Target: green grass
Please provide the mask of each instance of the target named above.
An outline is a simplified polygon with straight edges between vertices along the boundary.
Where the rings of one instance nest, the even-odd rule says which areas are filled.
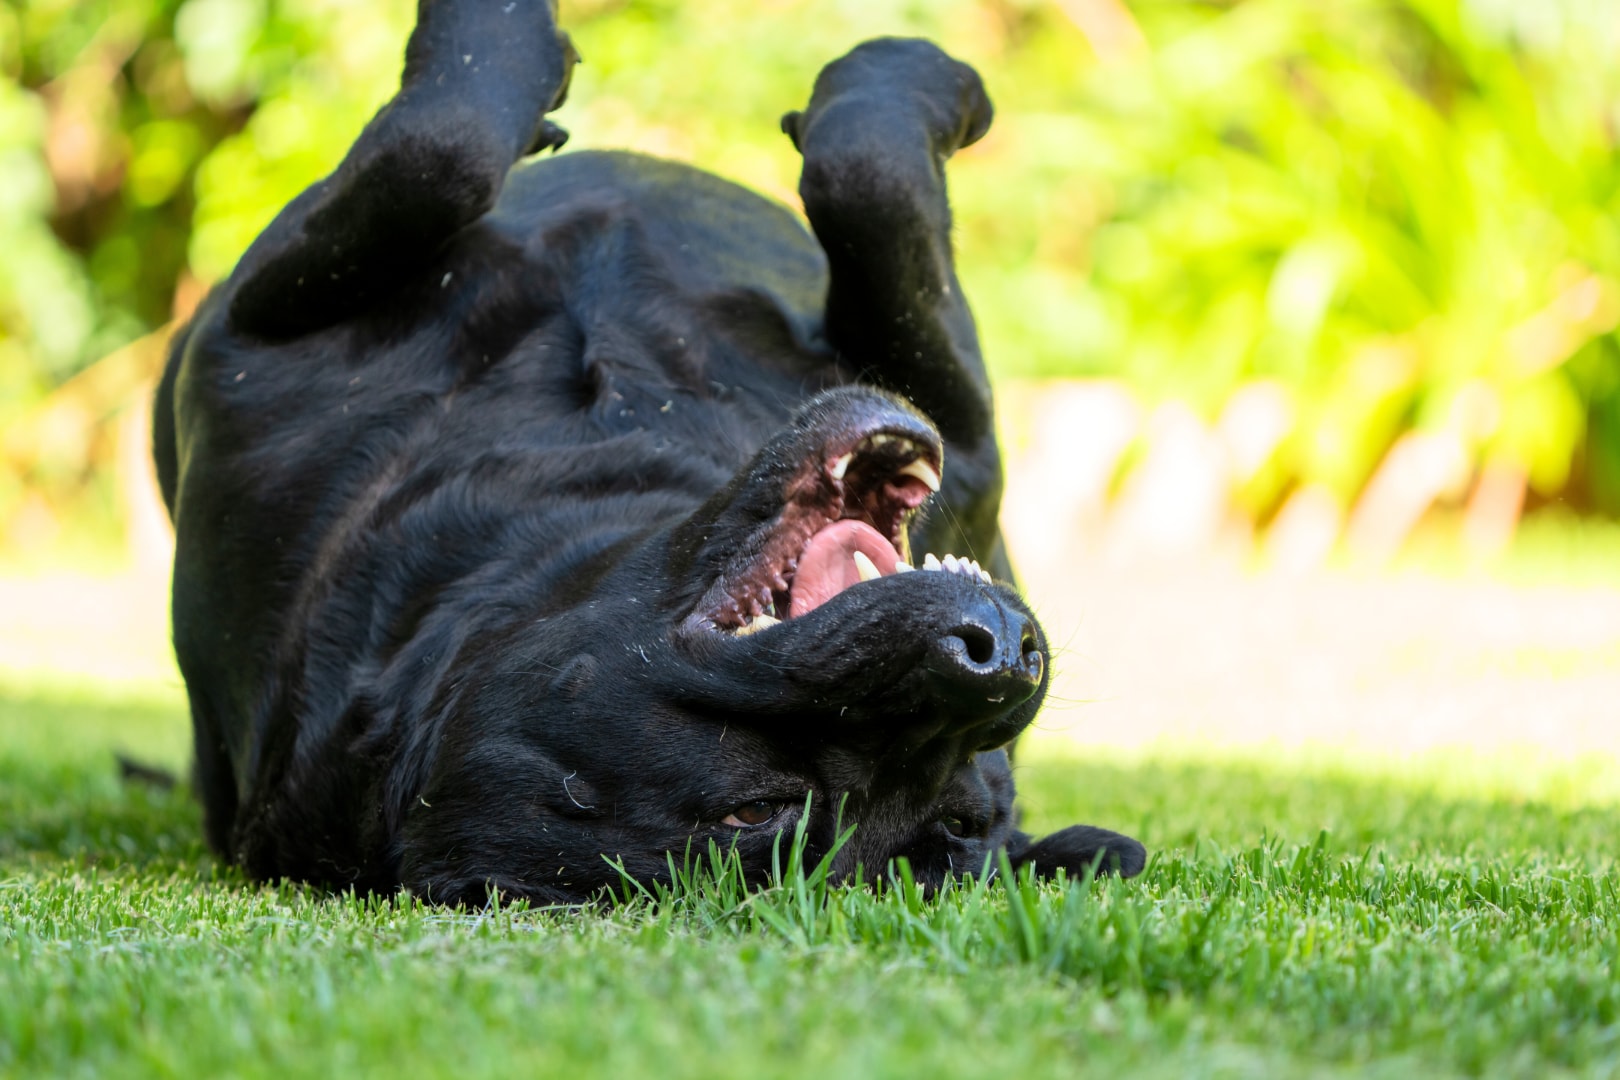
[[[965,884],[931,902],[906,891],[829,890],[812,874],[746,897],[720,863],[677,888],[599,911],[444,911],[412,902],[323,896],[302,888],[253,886],[206,855],[188,796],[119,784],[111,761],[114,748],[178,766],[186,754],[184,709],[173,690],[122,700],[80,689],[0,687],[0,1073],[51,1075],[513,1074],[688,1077],[857,1076],[1479,1076],[1620,1075],[1620,805],[1613,772],[1598,766],[1440,758],[1380,764],[1295,755],[1239,760],[1157,754],[1087,760],[1037,742],[1019,767],[1031,826],[1041,830],[1084,819],[1136,831],[1157,854],[1135,882]]]

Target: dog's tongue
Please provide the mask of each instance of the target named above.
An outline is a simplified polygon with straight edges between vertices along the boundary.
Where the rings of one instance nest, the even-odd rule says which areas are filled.
[[[824,527],[813,536],[799,559],[790,590],[789,618],[797,618],[815,609],[845,589],[861,581],[859,569],[854,560],[855,553],[859,552],[867,557],[883,576],[894,574],[901,559],[895,547],[873,527],[859,520],[845,519]]]

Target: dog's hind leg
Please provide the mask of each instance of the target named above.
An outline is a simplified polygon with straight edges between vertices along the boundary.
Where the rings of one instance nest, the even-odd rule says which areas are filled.
[[[400,90],[367,126],[336,171],[291,202],[244,255],[230,282],[229,321],[232,330],[272,339],[292,337],[336,323],[387,291],[433,257],[450,236],[492,208],[509,167],[522,155],[562,144],[567,134],[544,118],[563,101],[576,55],[567,36],[556,29],[554,0],[420,0],[418,23],[408,43]]]
[[[820,72],[807,109],[783,117],[783,128],[804,156],[800,190],[807,214],[829,262],[830,281],[825,313],[825,335],[840,355],[865,380],[905,396],[933,420],[949,445],[945,495],[955,520],[930,526],[929,544],[986,559],[993,555],[1001,481],[988,386],[974,322],[954,273],[944,163],[955,151],[984,135],[993,112],[977,73],[924,40],[884,39],[864,43]]]
[[[977,140],[989,127],[992,109],[976,73],[923,40],[884,39],[868,42],[822,69],[805,112],[785,115],[783,126],[805,158],[799,188],[812,226],[828,258],[831,278],[825,314],[827,336],[835,348],[869,380],[906,396],[932,417],[947,440],[970,446],[991,431],[988,393],[973,320],[958,286],[952,258],[944,163],[956,150]]]

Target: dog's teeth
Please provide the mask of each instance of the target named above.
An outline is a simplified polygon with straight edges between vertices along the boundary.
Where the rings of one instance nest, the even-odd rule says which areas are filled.
[[[952,554],[948,554],[941,559],[942,568],[945,572],[956,573],[961,572],[961,562]]]
[[[914,571],[915,567],[903,560],[897,560],[895,568],[895,573],[905,573]]]
[[[853,558],[862,582],[873,580],[883,576],[874,563],[863,552],[857,551],[853,553]]]
[[[900,470],[897,475],[902,476],[911,476],[920,480],[933,492],[939,492],[941,485],[941,479],[939,473],[925,460],[919,457]]]
[[[746,636],[769,628],[778,624],[781,620],[769,615],[761,614],[735,632],[737,636]]]
[[[938,571],[942,569],[941,561],[932,553],[926,553],[923,565],[924,570]]]
[[[843,480],[854,455],[853,453],[846,453],[834,461],[829,469],[829,473],[834,480]]]

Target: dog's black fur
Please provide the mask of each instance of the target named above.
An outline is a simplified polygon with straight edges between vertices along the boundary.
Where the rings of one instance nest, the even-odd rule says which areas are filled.
[[[988,129],[992,109],[975,73],[923,41],[871,41],[823,70],[807,109],[782,123],[805,159],[801,187],[814,238],[784,209],[703,172],[627,153],[580,153],[512,166],[567,136],[544,117],[562,101],[575,55],[546,0],[423,0],[398,95],[369,125],[338,169],[283,210],[177,340],[156,404],[156,462],[177,533],[173,631],[193,710],[198,784],[211,845],[251,873],[479,903],[492,891],[549,902],[581,900],[618,879],[608,859],[649,880],[693,842],[735,844],[751,873],[766,874],[775,837],[809,809],[810,856],[831,847],[838,810],[856,829],[834,870],[876,876],[902,855],[925,885],[980,868],[997,849],[1042,871],[1141,870],[1142,846],[1109,831],[1076,826],[1037,842],[1015,829],[1007,745],[1031,721],[1046,689],[1046,646],[1037,623],[1012,588],[997,529],[1000,466],[974,325],[953,272],[943,162]],[[790,603],[794,562],[815,531],[846,517],[929,551],[977,554],[1000,582],[973,573],[903,572],[860,583],[769,629],[735,632],[768,601]],[[914,518],[921,477],[943,464],[944,489]]]

